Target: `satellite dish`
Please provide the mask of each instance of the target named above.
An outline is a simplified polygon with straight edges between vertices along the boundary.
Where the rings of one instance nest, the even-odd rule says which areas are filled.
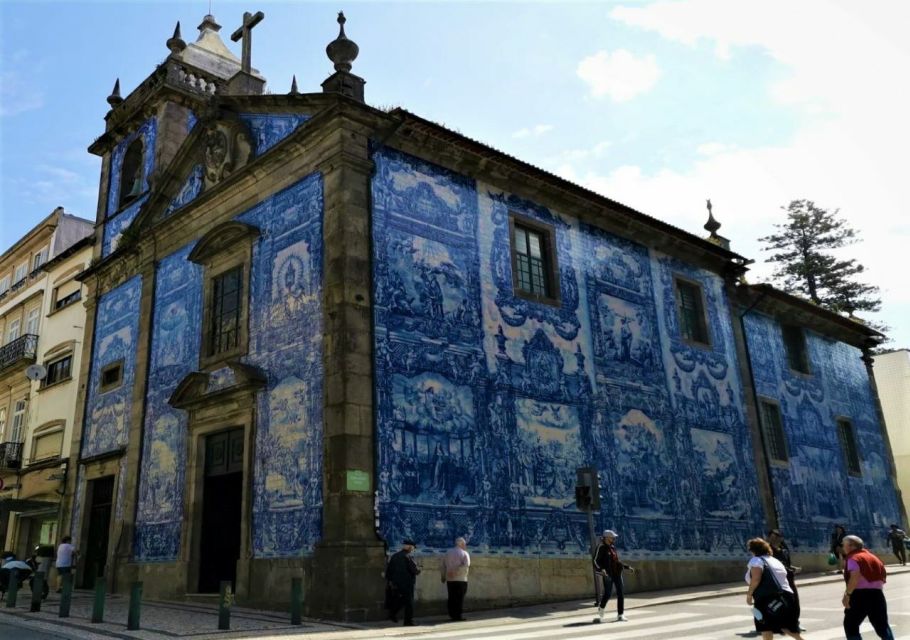
[[[43,365],[37,364],[33,364],[26,368],[25,374],[28,379],[34,381],[42,380],[46,377],[47,373],[47,369]]]

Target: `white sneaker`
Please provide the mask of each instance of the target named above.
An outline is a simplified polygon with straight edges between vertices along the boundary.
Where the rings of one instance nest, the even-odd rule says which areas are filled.
[[[617,622],[623,622],[628,621],[628,620],[623,614],[619,614],[616,619]]]
[[[602,621],[603,620],[605,611],[604,608],[598,608],[598,619]]]

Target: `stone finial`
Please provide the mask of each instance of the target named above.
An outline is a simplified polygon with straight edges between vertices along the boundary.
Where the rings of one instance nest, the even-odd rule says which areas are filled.
[[[346,37],[344,30],[344,25],[346,21],[343,12],[339,12],[337,21],[340,26],[339,36],[326,47],[326,52],[329,59],[334,63],[334,67],[336,71],[350,72],[352,67],[352,63],[357,57],[359,53],[359,48],[357,44]]]
[[[111,94],[107,97],[107,101],[109,105],[113,108],[123,102],[120,92],[120,87],[119,78],[117,78]]]
[[[292,78],[292,82],[291,87],[289,94],[292,95],[299,95],[298,84],[297,85],[296,75],[294,74]]]
[[[174,54],[178,54],[186,48],[186,42],[182,39],[180,26],[180,22],[177,21],[173,36],[167,40],[166,45],[169,50]]]
[[[707,198],[707,208],[709,215],[708,221],[705,224],[703,228],[707,230],[711,235],[713,237],[717,235],[717,232],[722,225],[713,217],[713,214],[711,200]]]
[[[217,33],[222,27],[217,22],[215,18],[212,14],[208,14],[204,16],[202,23],[198,27],[198,29],[201,34],[208,30],[208,31],[212,31]]]

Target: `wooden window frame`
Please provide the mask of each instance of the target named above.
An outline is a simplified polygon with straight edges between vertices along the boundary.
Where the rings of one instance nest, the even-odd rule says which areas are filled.
[[[123,385],[125,361],[122,358],[109,363],[101,368],[99,379],[99,393],[103,394],[118,388]],[[105,382],[104,380],[107,373],[115,369],[119,369],[119,374],[116,381]]]
[[[681,340],[690,346],[705,349],[711,349],[713,344],[708,316],[708,309],[702,284],[696,280],[684,276],[679,274],[673,274],[674,298],[676,308],[676,315],[679,328],[679,332]],[[686,337],[683,332],[683,315],[682,298],[680,292],[680,284],[693,287],[697,290],[700,307],[700,321],[702,329],[704,333],[705,341]]]
[[[60,449],[56,456],[47,456],[40,458],[36,458],[36,453],[38,441],[42,438],[52,436],[59,433],[63,434],[66,424],[66,420],[56,420],[42,425],[34,429],[32,433],[29,454],[29,463],[44,462],[61,457],[64,445],[63,436],[61,436]]]
[[[837,426],[838,438],[848,474],[852,477],[862,477],[862,462],[856,437],[856,432],[853,420],[845,416],[838,416],[835,421]],[[853,466],[850,454],[851,450],[847,443],[842,425],[847,425],[849,428],[850,443],[848,444],[852,446],[852,452],[855,456],[857,465]]]
[[[781,467],[789,467],[790,463],[790,456],[784,423],[784,416],[778,401],[768,398],[759,396],[758,398],[758,415],[765,445],[765,452],[770,464]],[[763,406],[771,407],[775,411],[779,421],[779,435],[783,449],[784,458],[775,457],[772,444],[772,438],[775,434],[771,434],[772,425],[769,425],[765,419],[765,413]]]
[[[805,333],[805,329],[799,325],[788,323],[780,323],[781,336],[787,361],[787,366],[792,373],[802,376],[812,376],[812,370],[808,352],[808,344]],[[795,359],[790,347],[790,342],[787,334],[798,335],[801,346],[801,356],[799,364],[804,365],[804,368],[794,368],[793,365]]]
[[[41,382],[39,390],[55,387],[56,386],[72,380],[73,355],[74,356],[73,352],[69,352],[61,355],[56,355],[45,364],[47,375]],[[66,359],[70,359],[69,371],[69,375],[53,382],[48,382],[51,371],[51,367],[60,363]]]
[[[188,257],[190,261],[203,266],[203,307],[200,358],[200,369],[204,371],[216,370],[247,354],[249,349],[249,326],[253,243],[259,236],[259,229],[239,222],[228,222],[208,232],[197,244]],[[211,351],[214,284],[218,277],[236,268],[241,268],[240,283],[241,288],[238,345],[230,350],[215,353]]]
[[[510,211],[509,218],[509,240],[513,290],[514,296],[530,301],[557,307],[561,306],[560,274],[556,246],[556,231],[554,226],[536,221]],[[539,295],[520,288],[518,272],[518,255],[515,243],[515,226],[540,234],[545,245],[542,252],[544,261],[545,273],[550,295]]]

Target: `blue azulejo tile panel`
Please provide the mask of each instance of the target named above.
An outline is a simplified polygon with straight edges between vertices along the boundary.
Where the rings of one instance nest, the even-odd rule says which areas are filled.
[[[146,193],[149,188],[149,179],[154,168],[155,146],[157,131],[157,120],[153,117],[146,121],[135,131],[118,143],[111,154],[106,215],[113,216],[118,210],[118,203],[120,199],[123,161],[126,151],[133,142],[138,139],[142,139],[143,157],[142,182],[140,193]]]
[[[162,260],[157,267],[149,375],[147,390],[134,545],[134,558],[143,562],[176,560],[179,551],[184,502],[183,490],[186,483],[186,412],[169,406],[168,400],[182,379],[198,367],[202,308],[202,267],[186,260],[192,246],[187,246]]]
[[[135,276],[118,287],[102,295],[98,303],[95,325],[93,351],[81,455],[85,458],[100,454],[125,446],[129,427],[132,389],[135,376],[135,357],[138,337],[139,319],[139,307],[142,285],[141,276]],[[103,368],[116,362],[122,363],[122,380],[119,386],[103,393],[100,389],[101,372]]]
[[[266,200],[237,219],[259,228],[261,235],[253,250],[250,313],[250,352],[246,361],[268,373],[268,387],[258,398],[255,474],[253,489],[253,553],[258,557],[288,557],[311,551],[321,535],[322,509],[322,408],[323,404],[322,323],[322,289],[323,257],[322,236],[323,196],[321,175],[314,174]]]
[[[256,156],[261,155],[291,134],[300,125],[311,117],[305,114],[240,114],[240,118],[248,125],[254,142],[254,152]]]
[[[148,198],[148,195],[144,195],[113,217],[108,218],[105,222],[104,227],[102,250],[102,257],[105,257],[117,249],[123,234],[136,218],[142,206]]]
[[[620,528],[627,552],[669,556],[740,555],[744,538],[760,529],[762,521],[735,357],[728,307],[720,279],[544,207],[400,153],[382,149],[373,153],[377,169],[372,185],[375,348],[380,530],[392,544],[409,535],[431,549],[444,549],[455,535],[465,535],[480,552],[508,555],[577,556],[587,553],[587,523],[574,504],[575,469],[589,464],[600,471],[603,504],[596,525]],[[560,298],[552,304],[541,304],[514,295],[509,224],[512,216],[550,227],[555,241]],[[672,274],[678,270],[703,283],[712,319],[713,348],[695,352],[677,337]]]
[[[197,164],[191,170],[179,192],[175,198],[169,204],[164,214],[165,218],[178,209],[184,206],[196,198],[202,190],[203,184],[203,164]]]
[[[890,466],[868,375],[859,349],[806,330],[810,374],[802,374],[790,370],[779,322],[772,317],[753,311],[743,318],[759,398],[772,401],[780,406],[789,457],[788,464],[771,467],[775,500],[782,528],[798,550],[805,551],[825,551],[833,525],[839,523],[876,545],[882,540],[888,524],[899,520],[900,509],[890,473]],[[838,418],[852,422],[858,447],[862,474],[850,476],[837,431]]]

